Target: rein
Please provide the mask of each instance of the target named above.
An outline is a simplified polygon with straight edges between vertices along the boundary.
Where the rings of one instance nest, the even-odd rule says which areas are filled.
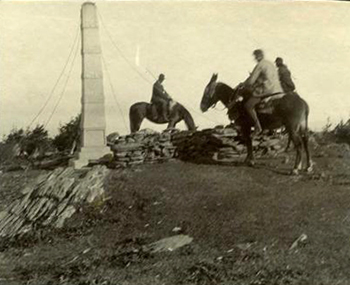
[[[235,88],[229,101],[229,103],[227,109],[230,110],[235,103],[236,105],[236,103],[244,100],[242,96],[239,96],[236,100],[232,100],[233,95],[236,95],[237,91],[242,87],[238,86],[239,87]],[[258,97],[259,98],[262,100],[266,99],[267,98],[279,95],[284,95],[287,93],[283,92],[278,92],[274,93],[268,94]]]
[[[263,96],[262,96],[259,98],[265,99],[269,97],[271,97],[284,94],[284,95],[287,93],[283,92],[277,92],[275,93],[267,94]]]
[[[232,93],[230,97],[228,102],[227,109],[230,110],[233,106],[234,105],[238,102],[243,101],[243,97],[241,96],[240,96],[235,100],[232,99],[236,96],[236,95],[239,90],[242,89],[243,85],[241,82],[236,88],[234,88]]]

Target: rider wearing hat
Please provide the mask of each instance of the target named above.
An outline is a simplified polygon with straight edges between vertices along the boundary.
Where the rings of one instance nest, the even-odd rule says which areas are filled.
[[[288,68],[283,62],[283,59],[279,57],[277,57],[275,61],[276,67],[278,68],[278,72],[280,83],[282,88],[285,93],[293,92],[295,89],[295,85],[291,78],[291,73]]]
[[[282,90],[276,68],[273,63],[265,59],[264,58],[264,52],[260,49],[258,49],[253,52],[253,54],[257,63],[254,69],[250,75],[244,83],[244,87],[248,90],[251,95],[245,104],[245,109],[252,119],[254,123],[254,135],[258,134],[262,132],[262,128],[257,115],[255,108],[257,104],[261,102],[262,98],[266,95],[278,93],[282,93]]]
[[[157,81],[153,84],[153,90],[152,94],[151,103],[155,105],[157,110],[156,114],[154,114],[157,120],[161,118],[162,118],[167,121],[169,120],[167,113],[169,103],[172,99],[165,90],[162,84],[164,82],[165,78],[164,74],[160,74]]]

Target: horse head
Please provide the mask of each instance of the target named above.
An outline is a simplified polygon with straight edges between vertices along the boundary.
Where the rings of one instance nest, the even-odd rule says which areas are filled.
[[[205,88],[203,96],[200,104],[200,108],[202,112],[206,112],[209,108],[215,105],[219,100],[218,96],[216,94],[216,90],[218,74],[216,73],[217,74],[214,73],[211,78],[209,82]]]

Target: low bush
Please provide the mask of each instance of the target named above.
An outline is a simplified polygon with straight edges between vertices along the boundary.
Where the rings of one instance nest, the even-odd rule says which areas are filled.
[[[13,129],[10,133],[5,139],[3,144],[9,146],[13,148],[17,147],[20,154],[25,153],[30,156],[36,151],[43,152],[48,150],[52,148],[52,140],[48,137],[48,132],[43,125],[37,125],[34,129],[30,130],[30,129],[25,130],[23,129]]]
[[[78,145],[79,145],[80,136],[79,132],[80,126],[81,115],[77,115],[76,117],[72,119],[67,123],[63,125],[60,126],[58,135],[55,136],[53,140],[53,145],[60,151],[64,151],[71,150],[71,149],[75,141],[77,146]]]
[[[336,126],[332,132],[333,133],[335,137],[337,142],[342,143],[346,143],[350,144],[350,119],[346,122],[342,121]]]

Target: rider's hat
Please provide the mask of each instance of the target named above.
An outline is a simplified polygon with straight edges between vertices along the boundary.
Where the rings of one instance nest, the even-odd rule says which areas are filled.
[[[253,51],[253,55],[258,56],[263,56],[264,54],[263,50],[259,49],[257,49]]]
[[[283,63],[283,59],[281,57],[277,57],[275,60],[276,64],[277,62],[282,63]]]
[[[165,77],[165,76],[162,72],[159,76],[159,79],[163,79],[164,81]]]

